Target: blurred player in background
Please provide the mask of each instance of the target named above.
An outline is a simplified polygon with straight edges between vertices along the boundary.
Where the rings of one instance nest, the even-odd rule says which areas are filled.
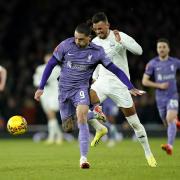
[[[152,167],[156,167],[157,163],[150,149],[146,132],[137,115],[135,107],[130,93],[126,86],[119,81],[116,76],[115,76],[110,72],[106,70],[103,66],[100,66],[98,79],[92,84],[91,89],[91,95],[95,101],[91,103],[102,103],[107,97],[111,98],[122,111],[124,114],[128,122],[134,130],[136,135],[144,150],[146,159],[147,159],[148,165]],[[130,77],[126,52],[127,50],[137,55],[142,55],[142,49],[140,45],[132,38],[126,34],[122,32],[116,30],[114,31],[110,30],[110,25],[108,21],[107,17],[103,12],[99,12],[92,17],[93,30],[94,30],[97,36],[91,41],[98,45],[103,47],[107,55],[111,60],[111,61],[119,67],[122,68],[130,80]],[[100,134],[95,133],[97,134],[91,143],[91,146],[95,146],[99,140]],[[96,129],[97,128],[92,122],[92,126]],[[93,123],[93,118],[92,121]]]
[[[176,58],[172,57],[169,56],[170,48],[169,43],[167,39],[159,39],[157,42],[157,50],[158,56],[154,58],[147,64],[144,76],[143,77],[142,82],[144,86],[156,88],[156,101],[159,113],[162,120],[165,126],[167,126],[167,138],[168,136],[167,144],[162,144],[161,146],[163,150],[165,150],[168,155],[172,155],[173,151],[173,144],[175,140],[177,128],[177,126],[180,127],[180,123],[177,121],[178,107],[178,95],[176,81],[176,73],[177,69],[180,69],[180,60]],[[155,82],[150,79],[153,75],[155,79]]]
[[[92,77],[93,72],[97,65],[101,63],[105,67],[110,71],[117,75],[117,76],[128,88],[133,94],[138,95],[139,91],[136,89],[134,87],[127,77],[123,71],[113,64],[104,52],[103,48],[94,44],[90,42],[91,28],[87,24],[83,23],[76,27],[74,37],[66,39],[59,44],[55,50],[52,57],[49,60],[43,73],[39,87],[35,94],[34,98],[39,102],[41,95],[43,95],[45,85],[54,67],[59,63],[61,64],[61,74],[59,80],[59,97],[60,111],[62,122],[63,129],[67,132],[73,131],[75,126],[74,122],[77,116],[77,122],[79,130],[80,158],[80,168],[89,168],[90,166],[89,161],[88,163],[87,158],[89,143],[89,128],[87,122],[87,117],[89,109],[90,101],[89,95],[90,81]]]
[[[108,126],[109,132],[108,130],[109,134],[108,133],[109,137],[107,138],[109,138],[107,146],[109,147],[113,147],[116,143],[117,142],[121,141],[123,138],[123,137],[122,133],[118,132],[117,126],[116,123],[116,117],[118,116],[119,110],[119,109],[115,103],[109,98],[108,98],[101,104],[102,106],[102,110],[105,115],[106,115],[108,122],[105,124]]]
[[[7,72],[5,68],[1,66],[0,67],[0,92],[4,91],[7,77]]]
[[[54,144],[52,143],[60,144],[62,143],[63,135],[59,126],[58,120],[57,119],[56,114],[59,109],[58,98],[58,82],[57,78],[59,77],[60,71],[60,66],[56,66],[53,71],[50,77],[47,82],[46,86],[45,87],[45,91],[43,95],[40,100],[42,107],[45,113],[48,120],[48,137],[46,143],[49,144]],[[34,86],[38,87],[41,80],[42,75],[47,63],[52,55],[50,54],[46,54],[44,58],[44,60],[45,64],[38,66],[36,70],[33,78],[34,80]]]

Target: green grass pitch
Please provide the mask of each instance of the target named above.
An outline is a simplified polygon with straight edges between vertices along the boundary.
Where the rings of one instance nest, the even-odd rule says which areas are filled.
[[[151,147],[158,164],[158,168],[152,168],[148,166],[142,149],[138,142],[133,142],[129,139],[124,140],[112,148],[108,148],[104,142],[94,148],[90,148],[88,159],[92,168],[83,170],[79,168],[79,148],[77,142],[72,142],[70,143],[66,142],[62,145],[53,145],[49,146],[44,144],[43,142],[39,143],[35,143],[28,139],[12,139],[8,140],[0,139],[0,180],[55,180],[53,179],[61,180],[67,179],[70,180],[82,179],[87,180],[117,180],[176,180],[180,179],[180,139],[176,139],[173,156],[167,156],[160,148],[160,144],[166,142],[166,139],[151,138],[153,139],[149,139]]]

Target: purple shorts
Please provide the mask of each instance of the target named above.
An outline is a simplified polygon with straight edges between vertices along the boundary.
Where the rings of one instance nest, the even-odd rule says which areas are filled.
[[[157,105],[159,113],[160,116],[162,120],[165,120],[166,119],[166,115],[168,110],[174,110],[178,111],[178,106],[179,106],[178,102],[178,98],[165,98],[163,99],[159,100],[161,101],[157,101]]]
[[[80,88],[78,89],[74,89],[71,91],[64,91],[63,93],[62,89],[60,92],[59,99],[59,104],[61,117],[62,121],[66,119],[71,116],[75,115],[76,111],[76,107],[81,104],[84,105],[90,105],[89,90],[90,89],[84,88]]]

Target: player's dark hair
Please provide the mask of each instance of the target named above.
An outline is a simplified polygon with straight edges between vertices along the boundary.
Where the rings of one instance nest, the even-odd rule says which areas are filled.
[[[166,43],[170,48],[170,44],[168,39],[164,38],[159,38],[157,41],[157,43],[161,42]]]
[[[82,23],[78,25],[75,30],[76,31],[79,33],[85,34],[86,36],[90,36],[91,34],[91,27],[85,23]]]
[[[108,19],[105,13],[103,12],[99,12],[95,14],[94,15],[92,18],[92,23],[97,23],[101,21],[106,22],[108,22]]]

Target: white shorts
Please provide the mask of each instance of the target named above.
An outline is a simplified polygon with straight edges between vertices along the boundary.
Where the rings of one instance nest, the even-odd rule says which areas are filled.
[[[48,112],[50,110],[57,111],[59,110],[58,95],[59,94],[55,93],[53,95],[52,91],[51,93],[45,90],[42,96],[41,95],[41,99],[40,99],[42,107],[45,112]]]
[[[109,83],[108,80],[106,82],[99,79],[97,79],[91,86],[91,90],[92,88],[95,92],[96,91],[98,97],[101,103],[108,97],[112,99],[116,104],[118,107],[129,108],[133,106],[133,101],[131,95],[129,91],[126,87],[121,86],[119,82],[112,80]]]

